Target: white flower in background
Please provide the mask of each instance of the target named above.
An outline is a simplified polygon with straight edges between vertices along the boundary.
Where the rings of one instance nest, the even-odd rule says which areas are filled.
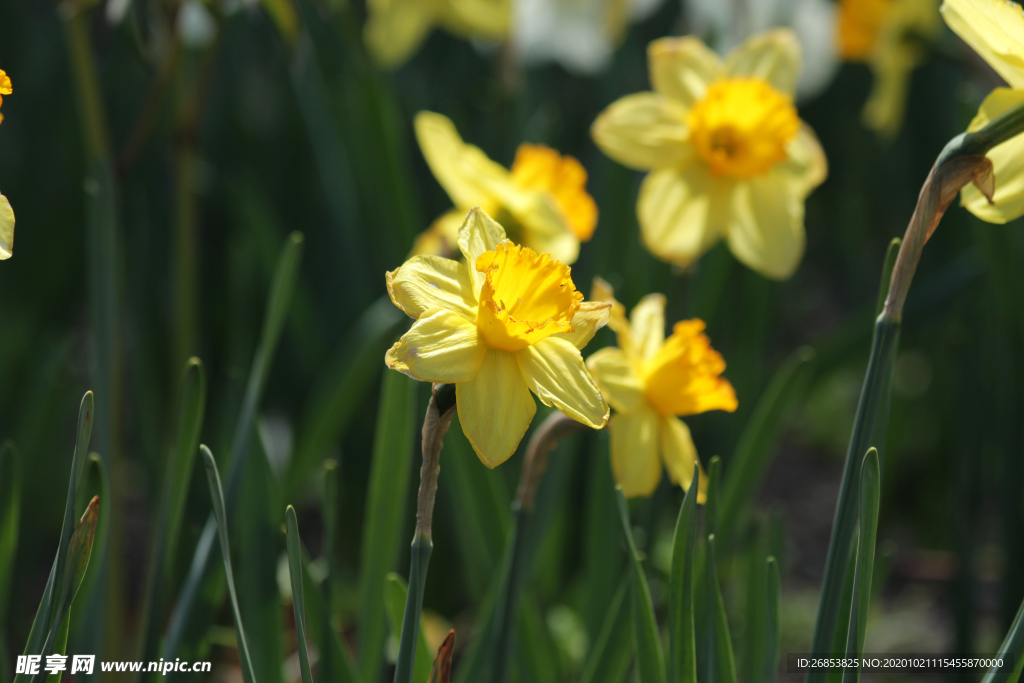
[[[839,62],[835,40],[836,6],[831,0],[683,0],[685,14],[692,32],[701,37],[720,54],[728,53],[752,35],[777,27],[790,27],[796,33],[803,51],[803,70],[796,94],[799,100],[811,99],[825,90],[838,69]]]
[[[516,0],[514,11],[513,44],[523,64],[532,66],[548,62],[557,62],[573,73],[586,75],[598,73],[608,66],[630,23],[648,18],[661,4],[663,0]]]

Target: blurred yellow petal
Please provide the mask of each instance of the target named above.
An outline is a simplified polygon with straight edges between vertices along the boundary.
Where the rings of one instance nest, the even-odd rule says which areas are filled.
[[[477,375],[471,380],[455,384],[459,419],[465,434],[481,461],[490,468],[496,467],[513,455],[530,424],[536,411],[536,406],[513,353],[494,349],[489,349]]]
[[[827,176],[828,168],[827,160],[821,145],[812,129],[808,125],[803,124],[797,135],[787,146],[788,157],[776,166],[774,171],[784,175],[794,190],[801,196],[805,196],[822,183]]]
[[[605,280],[595,276],[592,287],[591,300],[610,303],[612,305],[608,325],[616,334],[619,347],[628,355],[632,355],[635,351],[632,331],[625,312],[625,307],[614,298],[613,288]]]
[[[693,442],[688,426],[678,418],[673,416],[662,417],[661,435],[662,439],[662,457],[671,480],[685,490],[689,490],[692,483],[694,464],[699,464],[696,448]],[[702,504],[706,502],[707,478],[702,467],[699,468],[699,486],[697,502]]]
[[[737,184],[733,198],[727,234],[728,243],[734,256],[744,264],[768,278],[782,280],[789,278],[798,266],[803,256],[805,244],[804,215],[804,199],[783,174],[775,172]]]
[[[609,157],[630,168],[645,170],[658,167],[677,166],[687,161],[694,153],[687,142],[688,134],[686,123],[687,107],[669,97],[657,93],[645,92],[626,96],[616,101],[601,113],[592,126],[591,133],[596,145]]]
[[[486,189],[494,183],[511,183],[508,171],[488,158],[482,150],[463,141],[451,120],[442,115],[421,110],[415,117],[415,130],[417,139],[423,154],[433,174],[457,207],[466,208],[477,206],[493,210],[494,196]]]
[[[481,38],[495,40],[505,37],[509,33],[512,13],[512,0],[446,0],[440,19],[444,26],[453,33],[469,38]]]
[[[421,255],[432,255],[449,256],[457,250],[458,238],[458,233],[466,218],[466,211],[455,209],[442,214],[426,231],[417,236],[410,256]]]
[[[585,301],[575,313],[571,321],[573,331],[552,335],[553,338],[563,339],[574,345],[578,349],[583,349],[593,338],[597,331],[609,322],[612,306],[609,302]]]
[[[597,224],[598,211],[596,203],[586,190],[587,172],[575,157],[561,155],[556,151],[543,145],[522,144],[518,149],[510,173],[515,184],[523,188],[544,191],[551,197],[565,224],[580,241],[589,241]]]
[[[370,51],[379,64],[388,67],[398,66],[409,58],[419,47],[430,30],[434,19],[433,5],[415,0],[369,0],[367,4],[368,16],[364,31],[364,38]]]
[[[456,261],[433,255],[413,256],[399,268],[386,274],[387,288],[392,301],[410,317],[417,318],[430,308],[442,308],[455,312],[469,322],[475,322],[477,314],[476,299],[472,290],[472,284],[467,269]]]
[[[1024,12],[1019,4],[1005,0],[945,0],[940,9],[943,17],[950,28],[984,59],[1001,76],[1014,88],[1024,88]]]
[[[612,347],[606,347],[589,356],[586,362],[587,366],[606,401],[619,413],[634,413],[645,403],[643,382],[636,371],[635,362],[630,360],[622,350]]]
[[[874,81],[871,92],[862,112],[863,121],[865,126],[888,138],[894,138],[902,126],[910,77],[917,63],[908,60],[896,53],[889,52],[880,54],[873,64]]]
[[[640,360],[647,360],[653,357],[663,345],[665,338],[665,310],[666,300],[663,294],[648,294],[632,310],[630,316],[630,322],[634,340],[637,345],[637,352]]]
[[[609,408],[586,367],[579,350],[568,341],[554,337],[549,337],[519,351],[515,355],[527,385],[545,405],[556,407],[569,417],[595,429],[603,428],[609,418]]]
[[[617,413],[611,423],[611,454],[614,474],[617,483],[621,486],[625,497],[651,496],[661,479],[662,466],[658,454],[660,446],[660,426],[659,415],[643,403],[639,410],[631,414]]]
[[[507,238],[504,229],[480,208],[473,208],[468,214],[462,227],[459,231],[458,240],[459,247],[466,261],[466,266],[473,283],[472,291],[474,301],[479,298],[480,291],[486,279],[486,273],[477,271],[475,266],[479,257],[488,251],[492,251]]]
[[[673,333],[651,361],[644,366],[645,396],[653,407],[663,415],[685,415],[702,413],[711,410],[734,411],[738,405],[733,388],[728,381],[720,376],[726,366],[721,355],[711,347],[709,338],[703,333],[705,325],[699,318],[675,323]]]
[[[417,380],[440,383],[464,382],[472,379],[479,371],[488,350],[475,324],[448,310],[436,308],[424,312],[411,328],[386,354],[385,362],[389,368],[402,372]]]
[[[642,239],[647,249],[658,258],[685,267],[698,258],[720,239],[727,215],[733,181],[712,176],[702,163],[694,163],[682,169],[660,169],[649,174],[642,184],[637,207]]]
[[[791,29],[775,29],[751,37],[729,54],[726,60],[726,69],[730,77],[749,77],[765,80],[776,89],[791,96],[795,93],[801,70],[801,50],[799,40]]]
[[[725,70],[720,58],[699,39],[689,36],[681,38],[663,38],[651,42],[648,47],[648,57],[649,75],[654,90],[675,100],[688,107],[703,97],[709,84],[725,75]]]
[[[995,180],[994,204],[990,204],[984,195],[972,184],[965,185],[961,194],[961,202],[971,213],[988,222],[1001,224],[1024,215],[1024,136],[1017,136],[993,148],[986,155],[993,165]],[[986,98],[969,126],[967,131],[975,131],[983,127],[1001,114],[1024,101],[1024,90],[1013,90],[1006,88],[997,88]]]
[[[0,260],[5,260],[11,258],[13,254],[13,248],[15,224],[15,216],[12,208],[9,202],[5,196],[0,195]]]
[[[492,183],[488,189],[498,202],[512,217],[520,229],[517,233],[511,226],[514,240],[540,253],[548,253],[559,261],[568,264],[574,263],[578,257],[580,241],[567,223],[563,213],[556,207],[553,199],[547,192],[521,188],[511,182]]]

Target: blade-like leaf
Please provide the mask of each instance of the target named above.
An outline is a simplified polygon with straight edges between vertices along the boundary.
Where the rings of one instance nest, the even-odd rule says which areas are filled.
[[[762,394],[741,436],[724,477],[718,524],[718,535],[722,537],[732,531],[740,520],[746,507],[752,499],[770,464],[775,451],[782,423],[797,399],[806,387],[814,354],[813,348],[802,347],[786,359]]]
[[[863,651],[867,620],[871,597],[871,587],[874,570],[874,561],[880,490],[880,478],[878,454],[877,449],[871,448],[864,457],[861,470],[859,535],[854,576],[854,587],[848,632],[847,657],[858,661]],[[856,683],[860,678],[860,667],[850,667],[844,669],[843,683]]]
[[[452,667],[452,655],[454,650],[455,640],[455,630],[451,629],[447,635],[439,648],[430,672],[429,683],[450,683]]]
[[[676,526],[673,545],[670,593],[670,639],[671,671],[673,683],[696,683],[697,678],[693,588],[694,574],[694,546],[696,535],[696,504],[700,474],[699,466],[695,463],[693,479],[682,504]]]
[[[659,632],[647,580],[632,533],[626,500],[620,487],[616,488],[620,516],[627,543],[631,566],[630,596],[632,605],[634,636],[635,660],[640,683],[664,683],[666,679],[665,674],[664,659]]]
[[[89,567],[78,591],[79,605],[86,606],[100,594],[97,590],[102,578],[102,564],[100,560],[106,556],[110,531],[111,505],[100,505]],[[91,466],[83,480],[80,491],[98,491],[99,500],[111,500],[111,485],[109,473],[103,459],[96,453],[90,453],[88,461]],[[70,631],[79,639],[87,631],[89,620],[90,610],[77,609],[72,612]]]
[[[1004,666],[991,668],[982,679],[982,683],[1016,683],[1021,680],[1021,675],[1024,670],[1024,603],[1022,603],[1011,626],[1000,647],[998,657],[1004,659]]]
[[[21,469],[19,455],[13,442],[7,440],[0,448],[0,624],[6,624],[7,603],[10,592],[10,584],[18,543],[21,489]]]
[[[775,683],[778,674],[779,634],[779,614],[781,583],[778,563],[775,558],[770,556],[767,560],[768,593],[767,610],[767,644],[765,678],[766,683]]]
[[[236,634],[240,658],[243,662],[243,678],[246,678],[246,683],[256,683],[256,678],[252,668],[252,662],[241,616],[232,568],[224,497],[219,474],[216,463],[211,452],[204,444],[200,448],[207,473],[213,508],[224,566],[234,617]]]
[[[400,639],[406,605],[408,590],[406,582],[396,573],[389,573],[386,577],[384,588],[384,602],[386,607],[389,626],[396,643]],[[427,683],[430,677],[431,665],[430,650],[425,638],[424,629],[421,623],[417,644],[415,661],[412,679],[414,683]]]
[[[627,677],[632,653],[630,609],[626,602],[629,585],[629,576],[624,576],[609,605],[603,625],[590,651],[581,679],[581,683],[623,683]]]
[[[711,623],[712,647],[711,653],[713,673],[711,680],[722,683],[736,683],[735,661],[724,602],[718,578],[714,534],[707,536],[707,575],[708,579]]]
[[[317,640],[319,646],[321,679],[326,683],[337,683],[333,672],[337,665],[333,660],[335,653],[330,640],[334,637],[331,622],[333,599],[332,583],[338,575],[335,542],[338,536],[339,498],[339,478],[337,462],[333,460],[324,461],[322,481],[322,515],[324,522],[323,555],[325,560],[326,572],[322,582],[323,613],[322,617],[321,638]]]
[[[301,679],[302,683],[313,683],[309,662],[307,644],[306,623],[301,544],[298,529],[296,515],[293,507],[289,505],[286,510],[286,530],[289,571],[292,593],[292,600],[296,631],[297,647],[299,656]]]
[[[359,587],[361,599],[359,664],[362,677],[365,681],[376,681],[380,678],[386,633],[386,619],[381,598],[385,589],[385,575],[397,568],[405,525],[408,494],[414,466],[416,415],[416,383],[401,373],[385,372],[376,429],[367,500],[361,557],[362,563]]]
[[[331,626],[327,606],[321,599],[323,588],[311,573],[309,557],[303,549],[303,566],[305,609],[307,616],[306,627],[312,640],[320,644],[321,648],[328,648],[331,654],[326,658],[322,652],[318,669],[319,680],[335,683],[360,683],[360,679],[347,646],[341,642]]]

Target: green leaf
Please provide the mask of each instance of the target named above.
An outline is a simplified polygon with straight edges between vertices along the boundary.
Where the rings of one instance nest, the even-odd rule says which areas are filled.
[[[384,595],[386,575],[397,568],[405,525],[408,494],[414,468],[416,413],[416,383],[401,373],[388,371],[384,375],[369,478],[361,558],[361,572],[359,586],[360,604],[360,673],[365,681],[378,681],[382,667],[386,632],[385,614],[380,595]]]
[[[1008,662],[1012,657],[1013,667],[994,667],[988,671],[981,683],[1016,683],[1021,680],[1021,675],[1024,670],[1024,603],[1022,603],[1010,628],[999,649],[999,656]]]
[[[171,579],[173,563],[176,557],[180,529],[204,417],[206,397],[206,383],[204,367],[199,359],[191,357],[185,365],[180,392],[180,400],[175,441],[167,463],[160,509],[149,570],[148,586],[145,598],[144,636],[140,659],[144,661],[157,661],[159,652],[161,631],[166,615],[167,588]]]
[[[79,602],[85,600],[84,606],[88,607],[101,594],[97,589],[101,584],[103,573],[102,560],[106,555],[110,533],[111,505],[99,505],[99,514],[91,556],[92,560],[78,590]],[[108,470],[102,458],[97,453],[90,453],[88,462],[91,466],[78,491],[96,491],[100,501],[112,501],[112,488]],[[83,633],[87,633],[90,626],[90,609],[77,609],[72,614],[71,632],[77,635],[76,643],[80,644]]]
[[[876,299],[875,314],[876,317],[881,314],[889,291],[893,271],[900,248],[902,244],[902,239],[897,237],[891,240],[886,252],[883,262],[883,268],[881,276],[878,294]]]
[[[810,347],[801,347],[782,364],[761,396],[743,431],[724,478],[718,532],[719,537],[732,533],[759,487],[775,453],[782,424],[793,405],[806,388],[814,353]]]
[[[21,471],[20,458],[13,441],[6,441],[0,448],[0,624],[6,624],[8,598],[10,594],[10,584],[17,551],[20,513],[21,483]],[[6,675],[6,671],[0,675]]]
[[[854,575],[854,585],[848,633],[846,656],[857,659],[862,655],[871,595],[880,492],[880,478],[878,454],[877,449],[871,448],[867,452],[862,462],[861,470],[859,536]],[[843,683],[856,683],[860,678],[859,667],[844,669]]]
[[[713,533],[707,537],[707,573],[708,579],[711,623],[712,647],[711,652],[713,673],[711,680],[722,683],[736,683],[736,668],[726,612],[717,573],[716,550],[716,537]]]
[[[400,640],[408,593],[407,583],[397,573],[389,573],[386,577],[384,588],[384,601],[386,608],[389,626],[396,643]],[[430,675],[432,661],[429,648],[421,625],[417,642],[415,662],[412,679],[413,683],[428,683]]]
[[[618,506],[623,529],[626,538],[631,565],[630,593],[632,608],[634,636],[635,660],[640,683],[662,683],[666,682],[664,659],[659,632],[646,576],[643,569],[639,552],[636,547],[631,528],[626,500],[620,487],[616,488]]]
[[[779,618],[781,583],[779,565],[775,557],[769,556],[767,560],[768,597],[767,606],[767,643],[765,675],[766,683],[775,683],[778,672],[778,659],[780,643]]]
[[[513,662],[509,662],[508,669],[519,671],[519,680],[525,680],[534,683],[557,683],[562,679],[559,669],[559,654],[535,595],[525,594],[518,601],[518,617],[516,621],[516,636],[512,639],[516,642],[518,655]]]
[[[329,607],[320,598],[324,588],[311,574],[309,558],[303,549],[303,566],[305,609],[308,618],[306,623],[311,639],[320,644],[321,648],[326,648],[330,654],[326,656],[322,649],[318,673],[321,681],[332,683],[361,683],[347,646],[340,641],[330,624]]]
[[[364,398],[372,383],[379,378],[382,368],[381,359],[398,327],[408,318],[384,295],[370,306],[358,319],[333,356],[333,360],[322,374],[321,378],[313,388],[297,429],[295,450],[287,471],[285,493],[290,499],[296,495],[306,479],[332,449],[351,423],[358,409],[363,406]]]
[[[61,612],[61,599],[64,593],[57,593],[67,586],[66,570],[71,540],[75,529],[75,503],[77,496],[77,488],[83,471],[92,430],[94,411],[94,401],[92,392],[86,392],[80,405],[76,443],[71,465],[71,471],[63,524],[57,553],[39,606],[32,625],[24,652],[26,654],[42,654],[46,643],[53,643],[56,638],[56,629],[60,626],[57,614]],[[26,674],[18,674],[15,678],[15,683],[23,683],[31,678]]]
[[[721,457],[713,456],[709,462],[708,471],[708,483],[706,495],[704,522],[704,530],[705,536],[717,534],[719,526],[721,503]]]
[[[694,475],[681,507],[674,535],[671,571],[670,598],[670,637],[671,671],[673,683],[696,683],[697,679],[693,589],[694,575],[694,544],[696,536],[696,508],[700,477],[699,464],[694,464]]]
[[[302,683],[314,683],[310,667],[307,646],[306,622],[301,543],[294,509],[290,504],[286,510],[286,526],[287,550],[292,597],[293,610],[296,629],[297,647],[299,656],[301,679]]]
[[[271,283],[261,335],[254,357],[232,441],[225,497],[226,510],[234,510],[239,482],[254,429],[255,413],[262,399],[267,377],[280,337],[297,277],[303,242],[302,233],[294,232],[286,239]],[[207,521],[196,547],[190,569],[180,592],[164,645],[164,659],[201,659],[201,642],[223,598],[224,578],[216,568],[214,553],[217,531],[215,517],[211,516]],[[185,678],[172,672],[170,678]]]
[[[623,683],[627,677],[631,660],[631,629],[630,612],[626,604],[626,597],[629,586],[629,577],[624,576],[609,605],[602,628],[590,651],[581,679],[581,683]]]
[[[252,666],[252,660],[241,615],[237,593],[233,576],[224,497],[219,474],[216,463],[211,452],[204,444],[200,448],[207,474],[213,509],[228,588],[234,616],[236,636],[240,658],[243,662],[242,671],[246,683],[256,683],[256,679]]]

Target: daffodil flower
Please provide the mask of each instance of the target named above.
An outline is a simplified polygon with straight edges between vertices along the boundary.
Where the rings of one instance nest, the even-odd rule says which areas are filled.
[[[609,325],[616,333],[619,347],[606,347],[587,358],[587,365],[603,395],[616,412],[609,426],[611,434],[611,454],[615,478],[627,497],[650,496],[660,481],[663,462],[673,483],[687,490],[691,484],[694,464],[699,462],[689,429],[678,417],[716,410],[734,411],[738,405],[732,385],[720,376],[726,367],[721,355],[712,349],[704,330],[704,322],[695,319],[676,323],[670,336],[665,338],[664,295],[650,294],[638,303],[627,320],[623,306],[614,299],[611,288],[601,280],[595,280],[594,299],[613,303]],[[706,477],[701,474],[698,501],[704,501]]]
[[[926,43],[935,38],[939,28],[937,0],[840,0],[836,33],[840,56],[844,61],[869,64],[876,80],[863,112],[864,123],[870,128],[890,137],[899,131],[904,113],[910,74],[927,56]]]
[[[5,260],[11,258],[13,254],[13,247],[15,223],[14,211],[6,197],[0,194],[0,260]],[[2,105],[3,96],[12,94],[13,90],[10,77],[0,68],[0,105]],[[0,122],[4,121],[3,116],[0,112]]]
[[[570,417],[597,430],[606,424],[610,411],[587,370],[579,352],[607,322],[611,305],[584,301],[571,280],[569,267],[549,256],[508,241],[503,228],[478,207],[470,211],[457,239],[465,260],[460,262],[433,255],[415,256],[387,276],[387,287],[393,302],[417,322],[385,355],[387,366],[424,382],[455,383],[458,414],[462,428],[481,461],[493,468],[512,456],[535,415],[536,407],[531,391],[546,405],[556,407]]]
[[[367,0],[368,19],[364,31],[364,39],[374,58],[383,66],[391,68],[401,65],[419,48],[434,27],[442,28],[457,36],[494,41],[503,40],[510,31],[512,12],[512,0]]]
[[[637,209],[643,243],[659,259],[686,267],[724,237],[740,262],[773,279],[787,279],[799,265],[805,246],[804,199],[825,178],[827,169],[824,154],[812,130],[801,121],[791,99],[800,71],[800,46],[791,30],[775,30],[749,39],[723,61],[695,37],[654,40],[647,49],[653,91],[626,96],[609,106],[592,125],[592,137],[608,156],[629,167],[651,171],[642,184]]]
[[[591,239],[597,220],[597,205],[585,188],[587,173],[578,160],[541,145],[522,144],[519,148],[511,170],[507,170],[492,160],[480,149],[463,141],[449,118],[430,112],[420,112],[415,119],[416,136],[424,156],[434,175],[453,201],[455,208],[442,216],[418,239],[413,254],[444,254],[453,252],[467,211],[478,206],[504,226],[513,241],[541,253],[547,253],[566,264],[575,263],[581,242]]]
[[[1020,5],[1006,0],[945,0],[941,8],[942,15],[948,25],[996,71],[1011,87],[994,89],[982,103],[977,114],[968,127],[968,131],[975,131],[982,128],[995,118],[1024,102],[1024,14]],[[1024,136],[1017,136],[993,148],[986,155],[992,163],[997,185],[991,203],[973,183],[965,186],[961,193],[961,202],[971,213],[988,222],[1001,224],[1024,215]]]

